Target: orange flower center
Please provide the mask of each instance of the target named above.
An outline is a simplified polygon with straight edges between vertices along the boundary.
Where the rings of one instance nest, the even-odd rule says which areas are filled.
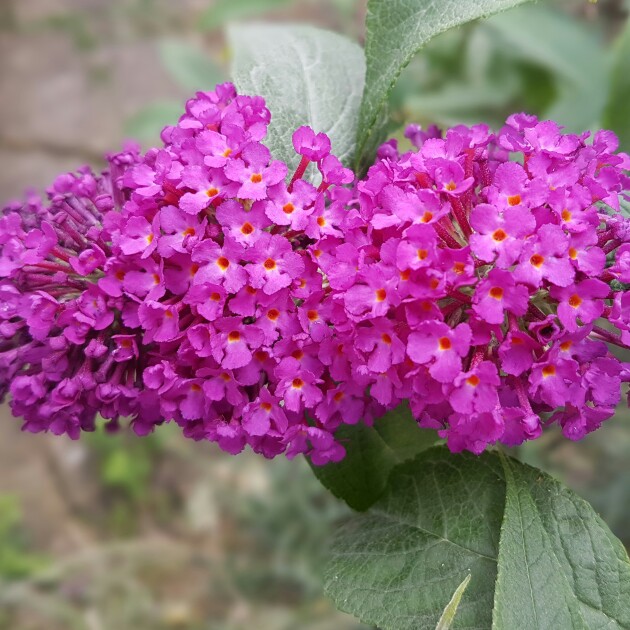
[[[465,263],[461,262],[455,262],[453,266],[453,270],[457,275],[461,275],[465,270]]]
[[[426,259],[428,255],[428,251],[424,249],[418,249],[417,251],[417,255],[419,260],[424,260]]]
[[[268,413],[272,410],[272,406],[271,404],[267,402],[263,402],[262,404],[261,402],[261,408]]]
[[[273,308],[268,311],[267,315],[268,319],[272,321],[276,321],[279,317],[280,313],[278,309]]]
[[[507,238],[507,233],[502,229],[498,229],[493,233],[492,238],[497,242],[501,242]]]
[[[438,340],[439,349],[443,350],[447,350],[451,349],[452,345],[451,340],[447,337],[443,337]]]
[[[556,369],[554,365],[547,365],[542,369],[542,373],[545,378],[550,376],[554,376],[556,373]]]
[[[210,299],[217,302],[220,301],[221,297],[219,293],[215,292],[210,295]]]
[[[570,221],[572,217],[572,213],[567,209],[564,209],[561,214],[562,220],[566,222],[568,222]]]
[[[225,257],[221,257],[217,259],[217,264],[221,269],[225,271],[229,266],[230,264],[229,260]]]
[[[216,187],[211,187],[206,191],[206,195],[209,197],[213,197],[217,195],[219,191],[218,190]]]
[[[502,288],[500,287],[492,287],[489,292],[489,295],[493,298],[497,300],[501,300],[503,297],[504,292]]]
[[[288,215],[294,212],[295,208],[293,204],[291,202],[287,202],[282,208],[283,212]]]
[[[568,249],[569,257],[573,260],[575,260],[577,257],[577,250],[574,248],[572,247]]]
[[[574,308],[578,308],[581,304],[582,300],[579,295],[575,294],[571,295],[568,301],[569,305]]]
[[[315,310],[309,310],[307,313],[307,317],[311,322],[316,320],[319,319],[318,312]]]
[[[255,173],[251,175],[250,180],[252,183],[257,184],[261,182],[262,182],[262,175],[258,173]]]
[[[424,223],[428,223],[432,220],[433,216],[434,215],[430,212],[428,211],[425,211],[421,218],[421,222]]]
[[[568,340],[569,341],[562,342],[560,345],[561,350],[566,352],[567,351],[571,348],[573,344],[572,341]]]
[[[228,335],[228,341],[231,342],[236,342],[240,341],[241,336],[239,332],[237,331],[231,331]]]
[[[253,233],[255,228],[254,227],[251,223],[247,222],[243,224],[241,228],[241,232],[246,235],[249,235]]]
[[[265,269],[270,270],[272,270],[276,268],[276,262],[272,259],[269,258],[264,261],[263,266],[264,264]]]
[[[294,380],[293,378],[292,384],[293,388],[297,389],[301,389],[303,387],[304,383],[304,381],[303,380],[299,378],[295,378]]]
[[[544,257],[539,254],[535,254],[530,257],[530,262],[535,268],[540,268],[544,262]]]
[[[515,195],[511,195],[507,197],[507,201],[510,206],[515,206],[520,204],[521,202],[521,196],[517,194]]]
[[[376,290],[375,295],[376,293],[376,298],[377,302],[381,302],[385,301],[386,297],[386,293],[385,289],[381,288],[381,289]]]
[[[472,375],[466,379],[466,382],[470,385],[474,387],[478,386],[480,382],[480,378],[476,375]]]
[[[391,338],[388,334],[384,333],[383,333],[381,337],[382,341],[386,344],[388,344],[388,345],[392,343],[392,339]]]

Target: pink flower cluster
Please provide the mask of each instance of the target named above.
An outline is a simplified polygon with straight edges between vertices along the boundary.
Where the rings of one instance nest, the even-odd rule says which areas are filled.
[[[130,147],[126,152],[110,157],[111,172],[98,178],[86,166],[74,174],[60,175],[48,191],[48,204],[44,205],[38,197],[30,196],[26,202],[9,204],[0,213],[0,401],[10,392],[13,413],[24,418],[24,429],[33,432],[48,430],[76,438],[81,430],[94,430],[96,414],[112,419],[134,413],[139,398],[133,375],[139,360],[135,338],[119,325],[117,311],[123,307],[123,299],[111,300],[96,284],[112,254],[109,234],[103,229],[102,216],[124,200],[119,179],[124,170],[139,160],[136,148]]]
[[[317,263],[317,242],[327,235],[343,235],[346,223],[359,213],[346,211],[354,175],[331,154],[330,139],[305,127],[296,130],[292,142],[302,161],[288,184],[286,164],[273,160],[263,143],[270,117],[262,98],[238,96],[230,83],[190,100],[178,124],[163,131],[164,148],[151,149],[143,158],[132,151],[112,158],[112,174],[97,178],[87,170],[60,177],[49,192],[49,206],[34,201],[6,207],[1,220],[0,289],[3,299],[0,357],[1,395],[9,391],[14,415],[25,417],[25,430],[48,430],[77,437],[81,430],[93,430],[96,413],[110,419],[109,428],[117,429],[119,417],[130,417],[134,430],[143,435],[165,421],[176,421],[188,437],[213,440],[233,454],[247,445],[269,457],[287,451],[289,456],[308,451],[316,464],[342,458],[345,450],[332,439],[346,409],[321,358],[322,344],[333,336],[331,322],[320,308],[326,294],[325,280]],[[311,162],[319,173],[318,187],[301,179]],[[352,416],[356,422],[370,412],[362,401]]]
[[[0,211],[0,397],[9,394],[14,415],[24,417],[24,429],[77,435],[94,429],[99,414],[113,431],[126,416],[137,433],[145,435],[164,422],[176,422],[188,438],[213,440],[231,454],[247,446],[266,456],[308,454],[316,465],[340,460],[346,451],[333,437],[340,424],[369,423],[407,399],[421,426],[439,429],[452,450],[481,451],[496,440],[512,445],[539,436],[543,421],[560,423],[566,436],[577,440],[612,415],[629,371],[608,348],[630,346],[630,297],[623,284],[630,282],[630,223],[619,210],[630,188],[629,157],[616,151],[614,134],[563,135],[555,123],[515,114],[497,136],[482,126],[452,128],[443,139],[437,130],[408,129],[408,136],[419,150],[400,155],[394,141],[383,146],[367,177],[350,189],[355,176],[332,155],[329,138],[303,126],[292,135],[301,162],[293,175],[262,143],[271,117],[262,98],[237,95],[231,83],[190,99],[178,124],[162,131],[163,146],[141,156],[134,147],[110,158],[110,172],[96,177],[88,168],[57,178],[45,204],[34,197]],[[303,179],[310,172],[317,174],[315,185]],[[597,322],[605,317],[619,332]]]
[[[630,281],[630,222],[620,211],[620,203],[628,201],[630,157],[616,153],[617,139],[611,132],[598,132],[589,144],[588,135],[563,135],[556,123],[520,114],[509,117],[506,126],[495,136],[483,125],[451,128],[443,139],[434,128],[427,133],[411,126],[406,134],[419,150],[400,155],[394,140],[380,148],[378,161],[357,186],[358,203],[366,228],[323,240],[321,263],[338,303],[342,304],[351,325],[339,330],[339,339],[353,351],[345,353],[346,365],[332,377],[369,387],[370,396],[389,409],[407,399],[420,426],[437,429],[453,451],[465,449],[478,453],[497,440],[512,446],[540,436],[543,418],[560,424],[566,437],[578,440],[612,416],[629,369],[606,346],[626,348],[630,345],[630,294],[623,285]],[[606,318],[619,332],[599,324],[598,318]]]

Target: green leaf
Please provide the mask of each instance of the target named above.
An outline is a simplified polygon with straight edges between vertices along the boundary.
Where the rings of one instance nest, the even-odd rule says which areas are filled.
[[[619,136],[621,148],[626,151],[630,151],[630,116],[628,112],[628,105],[630,101],[630,19],[623,33],[620,37],[617,45],[614,66],[608,99],[603,119],[603,126],[611,129]]]
[[[234,26],[228,29],[228,37],[233,53],[233,67],[232,76],[240,93],[264,96],[273,118],[265,141],[275,158],[283,160],[293,169],[298,165],[298,157],[293,150],[291,137],[294,130],[302,125],[309,125],[317,132],[326,132],[331,139],[333,151],[343,162],[348,163],[354,154],[359,106],[364,83],[365,66],[363,52],[358,45],[337,34],[307,26],[254,24]]]
[[[319,467],[312,466],[313,472],[323,485],[335,496],[345,501],[349,506],[358,511],[365,511],[378,499],[385,489],[390,472],[397,465],[416,456],[421,451],[436,444],[437,438],[435,432],[419,428],[416,421],[412,417],[407,405],[401,406],[376,421],[371,428],[363,424],[341,426],[335,437],[346,447],[347,455],[341,462]]]
[[[396,468],[390,477],[386,493],[366,514],[356,517],[343,527],[333,545],[331,558],[326,570],[325,590],[341,610],[356,615],[363,621],[385,629],[407,630],[434,629],[452,594],[467,575],[472,575],[470,585],[460,604],[455,628],[490,628],[500,528],[505,500],[505,486],[501,479],[501,465],[497,458],[484,454],[478,459],[472,456],[453,456],[445,448],[429,449],[415,459]]]
[[[577,630],[588,630],[578,606],[578,601],[571,589],[568,578],[564,573],[543,525],[540,515],[529,488],[531,474],[526,466],[501,456],[507,483],[506,502],[500,544],[493,621],[493,629],[530,628],[571,628]]]
[[[219,28],[231,21],[246,18],[250,19],[255,16],[288,4],[293,0],[216,0],[212,4],[202,15],[199,26],[203,29],[208,30],[214,30]]]
[[[435,630],[450,630],[456,615],[459,604],[464,593],[471,579],[471,575],[469,574],[458,587],[452,597],[441,616]]]
[[[138,112],[125,124],[125,132],[131,137],[144,141],[154,141],[159,138],[161,130],[167,125],[172,125],[176,123],[183,112],[181,105],[175,103],[164,102],[160,103],[155,103]]]
[[[183,40],[167,39],[159,43],[159,51],[162,62],[169,73],[182,87],[188,90],[211,90],[217,84],[224,80],[222,72],[205,52]]]
[[[630,629],[630,562],[622,545],[587,503],[541,471],[491,452],[477,457],[470,454],[454,455],[441,447],[428,450],[392,471],[384,496],[365,514],[355,517],[341,529],[333,545],[326,572],[326,590],[340,609],[387,630],[432,630],[452,595],[468,574],[472,578],[462,598],[452,628],[468,630],[491,627],[495,630],[575,628],[579,630]]]
[[[357,164],[363,164],[371,159],[371,152],[382,130],[382,122],[387,106],[387,98],[402,70],[425,44],[435,36],[449,29],[481,17],[485,17],[520,4],[527,0],[369,0],[367,18],[366,57],[367,65],[365,90],[360,112],[359,135],[357,141]]]

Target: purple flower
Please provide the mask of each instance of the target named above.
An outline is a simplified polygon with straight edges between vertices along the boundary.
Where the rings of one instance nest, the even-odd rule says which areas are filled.
[[[494,268],[483,281],[479,283],[475,292],[473,309],[482,319],[491,324],[503,324],[507,312],[520,316],[526,314],[529,297],[529,292],[525,286],[516,284],[511,273]]]
[[[179,200],[179,206],[186,214],[196,215],[207,208],[211,204],[220,200],[236,190],[235,185],[229,183],[221,170],[216,170],[209,171],[197,165],[182,168],[182,186],[196,192],[185,192]]]
[[[218,333],[212,340],[213,348],[213,357],[225,369],[232,370],[243,367],[251,362],[254,351],[261,346],[264,338],[264,332],[256,326],[243,324],[239,317],[227,317],[214,322]]]
[[[247,434],[253,436],[263,436],[269,433],[272,428],[280,435],[284,434],[288,428],[289,422],[280,404],[281,400],[275,397],[265,388],[262,388],[258,397],[254,402],[248,404],[243,411],[243,427]]]
[[[241,153],[242,157],[229,162],[225,168],[225,175],[232,181],[241,185],[235,195],[240,199],[262,200],[267,196],[267,188],[276,184],[283,180],[287,172],[287,166],[279,161],[270,162],[270,151],[262,144],[249,144]]]
[[[292,138],[293,146],[296,152],[311,161],[318,162],[330,154],[331,146],[329,138],[323,133],[316,134],[309,126],[302,126],[294,132]]]
[[[289,357],[280,362],[275,371],[275,375],[279,380],[276,392],[276,396],[282,396],[287,410],[295,412],[299,412],[305,409],[312,408],[321,401],[323,396],[321,390],[317,386],[320,382],[311,372],[301,369],[298,361],[292,357]]]
[[[578,381],[577,363],[572,360],[560,360],[558,361],[546,361],[534,365],[529,379],[531,392],[539,396],[542,401],[553,408],[564,405],[569,402],[575,403],[580,399]]]
[[[442,383],[451,382],[462,370],[462,357],[466,355],[470,347],[471,330],[467,324],[461,324],[452,329],[442,322],[434,321],[427,321],[420,324],[415,331],[409,335],[407,346],[407,353],[411,360],[418,364],[430,364],[429,372],[433,378]]]
[[[531,336],[523,332],[516,330],[511,330],[499,348],[498,353],[501,364],[501,369],[506,373],[510,375],[519,376],[526,371],[530,369],[534,361],[533,353],[540,348],[540,344],[535,341]]]
[[[121,230],[121,235],[118,240],[118,244],[123,254],[130,255],[141,253],[144,259],[154,252],[157,246],[159,238],[159,219],[157,214],[155,218],[151,224],[144,216],[131,216]]]
[[[464,414],[491,412],[496,408],[498,401],[497,388],[500,382],[496,366],[491,361],[483,361],[474,368],[468,372],[459,374],[453,381],[454,388],[449,395],[449,401],[455,411]]]
[[[216,214],[217,220],[223,228],[224,234],[228,235],[237,243],[245,247],[251,246],[260,238],[264,231],[271,223],[265,214],[263,206],[258,202],[254,204],[251,209],[246,210],[242,204],[234,200],[229,200],[220,205],[217,209]]]
[[[544,280],[548,280],[551,284],[561,287],[569,286],[572,282],[575,275],[575,271],[571,264],[568,253],[569,246],[567,236],[560,227],[552,224],[545,224],[537,232],[536,237],[526,243],[520,258],[520,264],[515,268],[514,276],[517,281],[524,282],[538,288]]]
[[[304,271],[304,264],[300,255],[293,251],[290,244],[286,239],[265,233],[247,253],[247,257],[251,264],[247,268],[252,286],[261,289],[265,294],[270,295],[286,287]]]
[[[197,245],[192,252],[192,260],[200,265],[193,280],[194,284],[208,283],[221,285],[230,293],[236,292],[244,286],[247,280],[247,272],[240,264],[245,251],[235,242],[226,237],[223,247],[213,240],[205,240]]]
[[[265,212],[270,221],[278,225],[290,226],[294,230],[303,230],[306,226],[310,215],[314,209],[313,205],[317,196],[315,188],[310,184],[301,180],[296,180],[290,193],[282,183],[274,187],[269,191],[270,202],[266,204]]]
[[[160,226],[163,233],[159,240],[158,251],[160,255],[167,258],[174,252],[184,253],[192,251],[195,245],[204,237],[206,226],[206,220],[188,214],[173,206],[167,206],[160,211]]]
[[[496,207],[488,204],[478,204],[471,213],[470,224],[475,231],[470,238],[471,248],[474,254],[483,261],[490,262],[496,261],[496,265],[500,268],[509,268],[518,258],[525,243],[524,238],[534,232],[536,222],[530,211],[521,207],[516,208],[508,207],[500,214]]]
[[[174,340],[180,334],[179,323],[179,308],[176,306],[168,306],[156,301],[147,301],[140,306],[139,311],[139,320],[145,331],[143,343],[147,343],[153,341],[161,342]]]
[[[552,287],[551,294],[558,302],[558,316],[565,329],[570,332],[575,332],[578,327],[578,318],[582,324],[589,324],[599,317],[604,309],[602,298],[606,298],[610,291],[608,285],[597,279],[588,279],[564,288]]]

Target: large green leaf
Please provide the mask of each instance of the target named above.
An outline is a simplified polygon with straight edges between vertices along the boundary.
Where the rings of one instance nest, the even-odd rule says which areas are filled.
[[[357,163],[364,163],[371,158],[371,153],[380,135],[388,96],[402,70],[410,61],[419,49],[435,36],[449,29],[481,17],[485,17],[520,4],[527,0],[369,0],[367,18],[366,58],[367,64],[365,91],[361,107],[357,152]]]
[[[324,486],[354,509],[360,511],[366,510],[378,499],[385,489],[389,475],[395,466],[414,457],[420,452],[436,444],[437,436],[435,432],[419,428],[406,403],[377,420],[371,428],[363,424],[351,425],[344,425],[336,432],[336,438],[346,447],[347,455],[341,462],[320,467],[312,466],[313,471]]]
[[[433,630],[453,593],[469,573],[472,579],[461,600],[452,628],[470,630],[491,627],[495,630],[536,629],[630,629],[630,563],[623,547],[587,503],[540,471],[495,453],[454,455],[441,446],[421,453],[417,458],[394,469],[384,495],[366,514],[357,516],[341,529],[333,545],[326,573],[326,591],[341,609],[386,630]]]
[[[159,43],[159,51],[162,62],[169,73],[182,87],[188,90],[212,90],[217,83],[223,82],[223,74],[206,52],[183,40],[173,39],[166,39]]]
[[[529,487],[531,470],[513,460],[503,457],[504,471],[507,482],[505,509],[500,544],[493,621],[493,628],[501,629],[518,628],[570,628],[576,630],[588,630],[579,608],[577,599],[570,586],[569,579],[564,573],[543,524]]]
[[[294,130],[301,125],[309,125],[317,132],[326,132],[331,139],[333,151],[343,162],[348,163],[354,154],[359,106],[364,83],[365,65],[363,52],[358,45],[337,34],[308,26],[251,24],[231,26],[228,30],[228,37],[233,54],[232,76],[240,93],[264,96],[273,117],[266,141],[275,158],[284,160],[291,167],[297,166],[298,158],[292,147],[291,137]]]
[[[603,121],[603,126],[611,129],[616,132],[619,137],[622,149],[630,152],[630,117],[629,113],[630,93],[630,21],[628,21],[625,30],[617,43],[615,62],[608,100]]]

